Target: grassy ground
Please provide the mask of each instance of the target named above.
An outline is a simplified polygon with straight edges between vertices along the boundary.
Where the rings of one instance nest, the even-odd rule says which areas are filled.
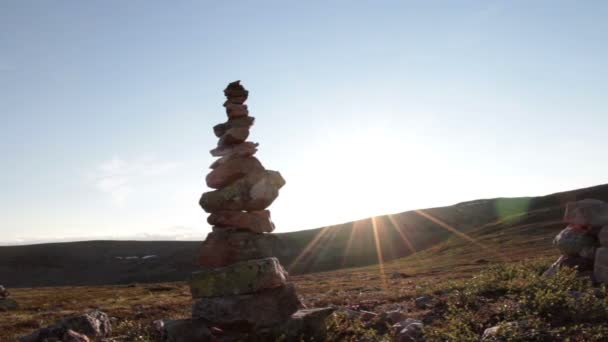
[[[304,303],[308,306],[336,306],[378,311],[396,305],[408,307],[412,317],[427,315],[426,311],[416,311],[413,305],[413,299],[422,294],[439,291],[438,284],[454,287],[454,291],[463,286],[461,282],[470,280],[480,272],[501,264],[507,264],[529,259],[541,260],[546,264],[556,255],[546,234],[542,233],[542,229],[537,229],[538,235],[522,233],[519,241],[512,234],[509,241],[502,241],[499,234],[470,234],[473,243],[467,238],[454,238],[418,254],[379,265],[298,276],[292,278]],[[118,341],[145,341],[151,339],[151,321],[163,318],[184,318],[190,315],[191,298],[186,283],[163,283],[159,284],[136,284],[124,286],[103,286],[11,289],[12,295],[20,304],[20,310],[0,313],[0,341],[14,341],[17,336],[48,325],[65,316],[93,309],[100,309],[113,317],[114,338]],[[332,322],[333,329],[353,330],[350,335],[332,335],[344,340],[375,332],[336,321]],[[444,293],[450,292],[448,288],[443,288]],[[433,330],[437,335],[443,330]]]

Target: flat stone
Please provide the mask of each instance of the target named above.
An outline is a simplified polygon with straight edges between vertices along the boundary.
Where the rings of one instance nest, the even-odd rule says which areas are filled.
[[[570,224],[580,226],[601,226],[608,225],[608,203],[594,199],[585,199],[575,202],[571,202],[567,203],[564,217],[564,221]]]
[[[575,228],[569,226],[564,229],[554,238],[553,242],[563,255],[574,256],[580,256],[581,253],[585,254],[590,248],[594,248],[597,244],[597,239],[586,231],[585,229]]]
[[[226,109],[226,113],[230,119],[244,117],[249,115],[248,106],[244,104],[238,104],[231,102],[229,102],[224,105]]]
[[[166,342],[181,342],[216,341],[216,340],[211,331],[207,326],[205,321],[201,319],[181,319],[179,320],[167,320],[162,322],[161,333],[161,341]]]
[[[276,228],[270,219],[270,211],[266,210],[260,211],[252,211],[248,212],[238,211],[222,211],[215,213],[213,213],[208,217],[207,222],[211,225],[218,228],[230,228],[245,229],[257,233],[270,233]]]
[[[199,202],[202,208],[207,212],[211,213],[225,210],[242,211],[254,211],[267,209],[278,196],[279,189],[286,183],[278,171],[265,170],[251,173],[244,177],[239,179],[227,186],[221,189],[209,192],[203,193]]]
[[[227,122],[219,124],[213,127],[214,133],[216,137],[221,138],[229,130],[233,128],[249,128],[254,125],[255,118],[250,116],[242,117],[233,119],[229,119]]]
[[[218,142],[218,146],[228,146],[238,144],[245,142],[249,135],[249,128],[243,127],[235,127],[227,130],[225,134],[222,136]]]
[[[215,189],[219,189],[227,186],[228,185],[250,173],[263,171],[264,168],[257,158],[250,156],[248,157],[234,157],[220,164],[209,173],[206,177],[206,183],[208,187]]]
[[[608,247],[599,247],[596,251],[594,266],[594,276],[597,281],[604,283],[608,283]]]
[[[204,319],[221,328],[229,328],[252,329],[263,327],[272,327],[285,322],[302,306],[291,283],[284,286],[259,292],[252,294],[205,298],[195,301],[193,305],[192,317]]]
[[[222,267],[242,261],[254,259],[261,259],[270,257],[279,256],[284,254],[284,244],[276,235],[270,234],[259,234],[246,231],[234,231],[224,230],[222,231],[214,231],[208,234],[206,239],[203,241],[200,252],[199,263],[202,267]]]
[[[206,269],[192,273],[188,281],[193,298],[198,298],[222,296],[246,294],[283,286],[286,285],[287,273],[276,258],[264,258],[266,259],[249,260],[233,264],[225,267]]]
[[[220,146],[210,151],[211,155],[215,157],[235,157],[242,156],[240,157],[250,156],[254,155],[257,151],[258,143],[246,142],[242,142],[244,143],[234,145]]]

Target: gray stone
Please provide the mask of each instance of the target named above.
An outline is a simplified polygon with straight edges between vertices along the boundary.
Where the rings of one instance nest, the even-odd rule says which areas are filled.
[[[293,285],[288,284],[285,286],[263,291],[253,294],[237,295],[231,296],[206,298],[196,300],[193,306],[192,317],[206,320],[210,322],[215,326],[226,328],[234,327],[254,329],[261,327],[272,327],[284,323],[302,306],[295,292]]]
[[[0,298],[0,311],[13,310],[15,310],[19,308],[19,306],[17,302],[14,299],[10,298]]]
[[[529,324],[528,321],[522,320],[524,321],[504,322],[496,326],[485,329],[481,339],[483,341],[503,341],[501,334],[506,330],[518,330],[526,328]]]
[[[278,196],[279,190],[286,182],[278,171],[265,170],[251,173],[246,176],[235,181],[229,185],[221,189],[209,192],[203,193],[199,202],[202,208],[207,212],[211,213],[224,210],[247,211],[265,210]]]
[[[592,199],[585,199],[579,201],[567,203],[564,217],[564,221],[570,224],[580,226],[601,226],[608,225],[608,204],[600,200]]]
[[[419,342],[424,341],[423,332],[423,323],[419,320],[409,318],[394,325],[393,328],[399,332],[395,336],[395,342]]]
[[[270,233],[276,228],[270,219],[270,211],[266,210],[261,211],[251,211],[247,212],[239,211],[220,211],[212,214],[208,217],[207,222],[216,228],[224,228],[222,227],[230,228],[245,229],[255,233]]]
[[[161,341],[166,342],[198,342],[215,341],[217,340],[212,334],[205,321],[200,319],[181,319],[179,320],[170,320],[164,321],[160,324],[161,336]]]
[[[84,334],[91,338],[102,338],[109,337],[112,331],[110,319],[109,319],[108,315],[100,311],[96,310],[80,315],[72,316],[59,321],[57,325],[69,329],[73,330],[79,333]]]
[[[595,237],[589,234],[584,229],[576,229],[571,226],[569,226],[564,229],[554,238],[553,242],[563,255],[573,256],[577,256],[586,249],[597,246],[597,241]]]
[[[417,308],[422,309],[426,308],[430,306],[432,302],[432,298],[429,296],[424,295],[426,296],[421,296],[416,298],[415,301],[415,305]]]
[[[254,172],[260,172],[264,170],[264,168],[257,158],[250,156],[246,157],[234,157],[218,165],[206,176],[206,183],[208,187],[215,189],[223,188],[248,174]]]
[[[287,273],[276,258],[266,258],[264,259],[248,260],[220,268],[215,268],[202,270],[192,273],[188,282],[190,287],[193,298],[211,297],[244,294],[257,292],[268,289],[284,286],[286,283]]]

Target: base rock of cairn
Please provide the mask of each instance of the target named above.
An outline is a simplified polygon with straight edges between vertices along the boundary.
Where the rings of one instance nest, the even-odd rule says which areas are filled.
[[[543,275],[549,276],[554,275],[560,268],[565,267],[576,268],[580,273],[592,275],[594,280],[604,283],[608,283],[608,203],[593,199],[586,199],[567,203],[564,218],[568,226],[555,237],[554,244],[560,251],[561,255],[558,259]]]
[[[282,244],[279,238],[271,233],[275,228],[268,208],[278,196],[280,188],[285,185],[285,181],[279,172],[266,169],[255,156],[259,144],[247,141],[255,119],[249,115],[249,109],[245,103],[249,93],[238,80],[229,84],[224,92],[227,99],[224,104],[228,120],[213,127],[214,134],[219,138],[217,147],[210,151],[212,156],[220,158],[210,165],[211,172],[205,178],[208,187],[215,190],[203,193],[199,202],[204,211],[210,214],[207,220],[213,227],[201,247],[199,261],[201,269],[190,276],[189,283],[193,299],[192,318],[163,322],[161,329],[164,341],[277,341],[325,340],[325,320],[334,310],[330,308],[305,309],[297,296],[294,286],[288,280],[288,275],[276,257],[281,254]]]

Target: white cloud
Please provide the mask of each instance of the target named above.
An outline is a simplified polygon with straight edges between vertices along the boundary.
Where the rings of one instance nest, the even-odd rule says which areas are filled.
[[[93,173],[93,183],[98,190],[109,195],[115,205],[123,207],[125,205],[129,197],[138,191],[138,186],[144,184],[153,182],[155,178],[161,177],[178,167],[178,163],[169,161],[161,161],[154,158],[142,158],[130,160],[126,160],[118,157],[113,158],[98,165]]]

